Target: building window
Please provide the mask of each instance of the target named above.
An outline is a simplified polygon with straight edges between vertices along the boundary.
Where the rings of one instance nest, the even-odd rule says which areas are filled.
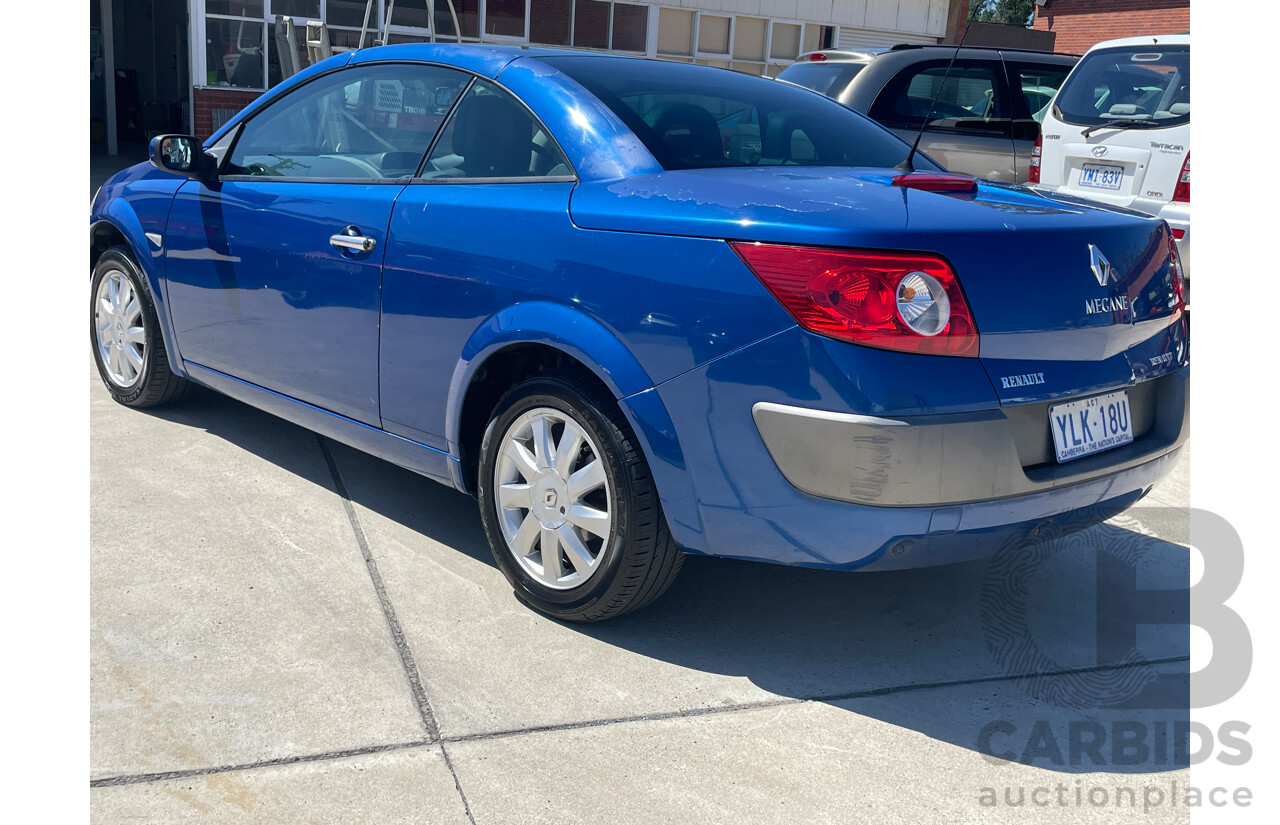
[[[765,59],[765,53],[767,21],[760,18],[738,17],[735,22],[735,33],[733,47],[733,56],[735,60],[756,61],[763,63]]]
[[[262,19],[264,14],[264,0],[206,0],[206,13],[213,15],[233,16]]]
[[[657,46],[657,52],[662,55],[689,56],[693,54],[693,33],[694,13],[663,7],[659,13],[659,26]]]
[[[541,44],[567,46],[570,42],[573,13],[573,0],[532,0],[530,16],[530,41]]]
[[[649,13],[647,7],[623,3],[613,3],[613,15],[611,48],[615,50],[637,52],[646,51],[647,27]]]
[[[321,19],[321,0],[272,0],[271,5],[271,15],[283,15],[293,17],[296,23],[303,23],[307,20]]]
[[[626,3],[612,3],[607,0],[530,0],[529,29],[529,43],[603,50],[607,49],[643,53],[646,47],[648,15],[648,7]]]
[[[351,28],[358,30],[364,25],[365,19],[366,4],[365,0],[327,0],[326,9],[326,19],[329,25]],[[376,4],[370,15],[369,26],[370,30],[376,29],[380,17]]]
[[[697,48],[698,52],[705,54],[726,55],[730,53],[731,18],[705,14],[699,14]]]
[[[775,22],[772,26],[772,34],[770,48],[770,58],[776,60],[794,61],[800,52],[801,40],[801,26],[797,24]]]
[[[525,38],[526,6],[525,0],[486,0],[485,34],[500,37]]]
[[[610,3],[597,0],[576,0],[575,7],[573,33],[573,46],[597,49],[608,49]]]
[[[264,48],[266,25],[262,16],[262,1],[257,2],[257,19],[217,17],[209,15],[206,20],[206,85],[258,89],[264,88],[265,55]],[[223,0],[209,3],[209,8],[229,9],[233,7],[238,11],[247,11],[254,3],[237,3]]]
[[[479,39],[479,0],[454,0],[453,7],[458,19],[462,38]],[[447,3],[437,2],[435,6],[438,33],[454,34],[454,28]]]
[[[391,11],[390,25],[394,28],[408,28],[426,30],[430,29],[430,20],[425,2],[414,2],[414,0],[400,0],[395,4],[394,8],[390,8],[390,0],[383,0],[384,10],[384,21],[386,13]]]

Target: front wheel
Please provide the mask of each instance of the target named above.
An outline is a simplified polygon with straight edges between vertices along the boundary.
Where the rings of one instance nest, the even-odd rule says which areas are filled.
[[[153,407],[178,400],[188,390],[188,382],[171,371],[154,304],[142,274],[125,249],[117,246],[104,252],[95,266],[91,280],[90,335],[98,371],[106,388],[117,402],[135,408]]]
[[[483,525],[498,565],[521,598],[546,615],[573,621],[599,621],[639,608],[666,592],[682,565],[683,556],[669,534],[647,463],[625,418],[610,396],[573,373],[555,372],[536,376],[512,389],[499,404],[487,428],[481,450],[478,488]]]

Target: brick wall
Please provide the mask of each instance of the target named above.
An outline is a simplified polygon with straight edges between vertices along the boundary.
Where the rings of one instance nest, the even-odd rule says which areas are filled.
[[[220,89],[196,88],[193,93],[194,135],[202,140],[210,135],[230,117],[260,96],[260,92]]]
[[[1190,0],[1049,0],[1046,6],[1036,6],[1035,29],[1054,32],[1056,36],[1054,47],[1057,52],[1082,54],[1098,42],[1111,39],[1149,34],[1185,33],[1190,31]]]

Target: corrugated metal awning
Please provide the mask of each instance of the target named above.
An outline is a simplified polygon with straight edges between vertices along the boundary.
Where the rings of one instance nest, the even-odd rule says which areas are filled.
[[[937,45],[941,38],[934,36],[905,32],[865,29],[841,26],[839,30],[839,49],[886,48],[901,43],[924,45]]]

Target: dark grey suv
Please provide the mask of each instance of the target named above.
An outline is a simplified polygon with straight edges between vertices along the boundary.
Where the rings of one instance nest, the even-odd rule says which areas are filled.
[[[870,116],[911,142],[924,124],[921,149],[948,169],[989,179],[1025,183],[1030,155],[1045,110],[1079,57],[1042,52],[971,47],[949,46],[900,46],[886,50],[874,49],[858,51],[828,50],[802,55],[798,62],[784,70],[777,79],[816,90]]]

